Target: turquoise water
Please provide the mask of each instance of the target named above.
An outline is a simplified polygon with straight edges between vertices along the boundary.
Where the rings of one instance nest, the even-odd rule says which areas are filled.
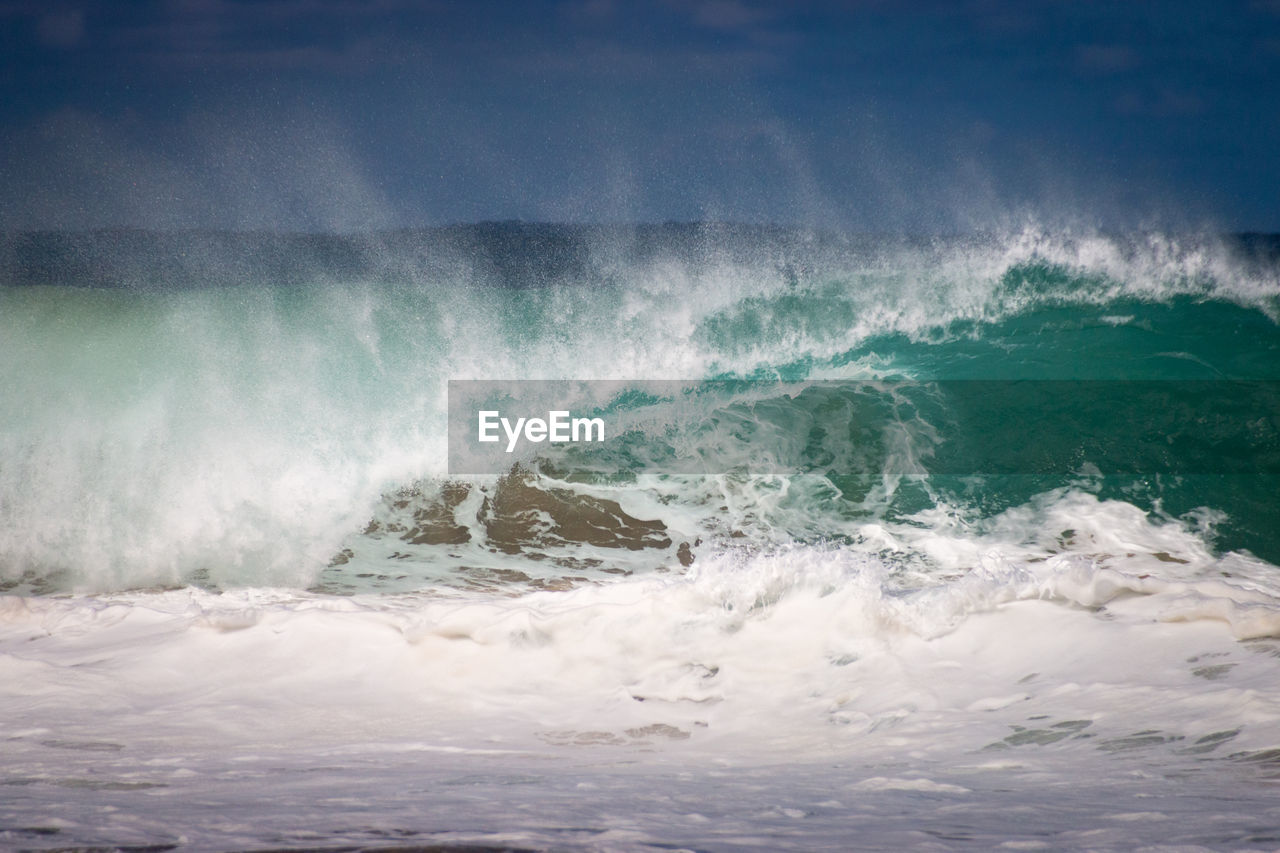
[[[1272,443],[1273,426],[1249,448],[1198,448],[1189,461],[1172,448],[1159,462],[1122,470],[1126,448],[1075,447],[1072,423],[1103,416],[1108,401],[1078,384],[1058,409],[1000,395],[1023,393],[1015,380],[1159,381],[1233,394],[1229,380],[1280,380],[1280,284],[1265,241],[1200,237],[1019,234],[933,241],[880,240],[728,226],[592,228],[506,224],[354,238],[137,232],[9,237],[7,284],[0,292],[0,387],[5,388],[0,477],[0,577],[41,589],[118,589],[173,583],[325,585],[352,590],[383,574],[384,553],[361,532],[406,493],[425,512],[454,512],[430,498],[446,483],[446,382],[450,379],[753,380],[715,409],[652,414],[684,437],[668,454],[740,453],[718,461],[753,488],[781,476],[787,500],[720,511],[694,482],[633,491],[667,508],[662,523],[726,529],[763,544],[849,538],[870,518],[898,519],[944,504],[979,521],[1073,483],[1102,498],[1127,501],[1158,522],[1201,525],[1209,548],[1280,561],[1273,502],[1275,468],[1253,458]],[[916,398],[905,446],[889,453],[883,439],[837,423],[868,380],[1009,380],[964,403]],[[448,582],[447,549],[410,542],[411,562],[435,567],[402,574],[400,586]],[[1046,441],[1060,442],[1048,462],[995,470],[969,458],[995,446],[1008,456],[1030,453]],[[1163,436],[1177,420],[1175,404],[1129,412],[1133,436]],[[762,381],[850,383],[849,390],[770,396]],[[754,420],[752,442],[724,451],[717,426],[729,418]],[[884,492],[882,476],[903,474],[902,454],[933,459],[902,487]],[[613,472],[634,484],[648,457],[631,453]],[[800,430],[819,430],[810,447],[791,447]],[[1250,413],[1266,418],[1275,405],[1255,400]]]

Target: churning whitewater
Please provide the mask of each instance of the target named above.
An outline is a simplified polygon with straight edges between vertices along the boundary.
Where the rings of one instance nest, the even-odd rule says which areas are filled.
[[[124,232],[6,235],[0,252],[0,739],[0,840],[11,846],[237,849],[454,843],[523,849],[719,849],[752,842],[780,849],[903,848],[1127,848],[1142,844],[1265,848],[1280,841],[1280,334],[1280,248],[1267,238],[1024,232],[920,242],[716,224],[597,228],[506,223],[353,237]],[[582,411],[619,418],[628,428],[589,446],[528,442],[493,474],[450,472],[450,380],[575,380]],[[1120,410],[1124,421],[1097,440],[1082,438]],[[655,394],[656,379],[701,393]]]

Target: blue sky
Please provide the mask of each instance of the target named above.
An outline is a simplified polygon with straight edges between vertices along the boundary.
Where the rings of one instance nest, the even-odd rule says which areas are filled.
[[[0,0],[0,228],[209,227],[344,231],[513,218],[558,221],[652,221],[710,219],[797,224],[860,231],[948,232],[1042,224],[1117,228],[1186,227],[1280,231],[1280,0],[1205,2],[940,2],[707,0],[419,1],[400,0],[146,0]]]

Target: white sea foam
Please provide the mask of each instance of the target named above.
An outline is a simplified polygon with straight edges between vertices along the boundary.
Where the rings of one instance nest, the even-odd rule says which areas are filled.
[[[1061,806],[1096,813],[1137,813],[1144,798],[1169,803],[1149,769],[1242,797],[1280,730],[1280,692],[1273,677],[1278,642],[1238,643],[1238,634],[1277,635],[1280,599],[1227,582],[1139,578],[1072,559],[978,570],[933,588],[906,592],[889,583],[890,567],[867,554],[842,548],[789,547],[770,553],[724,554],[683,575],[652,576],[508,598],[455,593],[339,598],[265,589],[212,594],[196,590],[86,597],[0,599],[0,689],[9,754],[4,781],[24,780],[21,797],[0,809],[10,827],[18,809],[66,823],[68,836],[88,840],[87,826],[58,802],[70,785],[81,804],[116,802],[125,812],[103,824],[153,840],[181,831],[193,844],[262,843],[264,827],[349,839],[351,816],[370,807],[362,769],[378,761],[378,778],[449,792],[458,783],[485,795],[445,815],[392,794],[380,801],[378,825],[458,831],[472,841],[495,801],[537,804],[555,826],[608,827],[612,798],[626,788],[629,841],[725,842],[727,829],[774,838],[773,820],[805,820],[805,839],[837,838],[871,795],[960,797],[975,803],[972,827],[1004,840],[1022,837],[994,807],[1009,784],[1029,795],[1096,773],[1098,788],[1058,794]],[[192,795],[259,817],[232,829],[177,807]],[[595,834],[567,843],[530,826],[518,837],[530,844],[615,849]],[[244,805],[279,785],[295,814]],[[758,802],[762,779],[793,786],[784,801]],[[919,813],[908,825],[881,825],[874,846],[932,819]],[[1201,809],[1191,820],[1229,834],[1240,818],[1218,818]],[[692,786],[680,802],[662,798],[678,770]],[[557,793],[568,787],[597,792],[574,808]],[[707,826],[683,822],[685,811],[719,815]],[[1116,844],[1151,837],[1136,828],[1111,837]],[[1185,813],[1160,831],[1187,831]],[[320,800],[294,802],[304,783]]]

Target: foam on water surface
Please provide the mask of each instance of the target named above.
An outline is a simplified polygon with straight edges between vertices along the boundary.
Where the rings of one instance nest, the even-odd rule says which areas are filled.
[[[505,597],[452,592],[341,598],[269,589],[208,593],[192,589],[89,597],[4,599],[1,644],[8,727],[4,826],[10,831],[37,813],[66,823],[63,835],[89,844],[95,824],[73,815],[123,806],[128,818],[104,810],[105,837],[163,843],[181,833],[195,846],[305,844],[304,828],[329,844],[399,827],[425,836],[561,847],[722,846],[747,837],[807,850],[865,831],[865,847],[887,847],[959,820],[969,841],[1042,839],[1056,847],[1101,824],[1111,845],[1196,838],[1241,842],[1268,813],[1280,706],[1274,671],[1280,651],[1277,591],[1225,580],[1191,582],[1098,568],[1074,557],[980,569],[927,589],[895,589],[889,568],[871,556],[831,548],[787,548],[771,554],[725,555],[688,572]],[[1194,790],[1231,796],[1235,817],[1175,812],[1153,829],[1150,802],[1171,810]],[[1075,820],[1029,819],[1016,827],[994,804],[1010,802],[1021,799],[1075,814]],[[484,833],[486,822],[519,832]]]

